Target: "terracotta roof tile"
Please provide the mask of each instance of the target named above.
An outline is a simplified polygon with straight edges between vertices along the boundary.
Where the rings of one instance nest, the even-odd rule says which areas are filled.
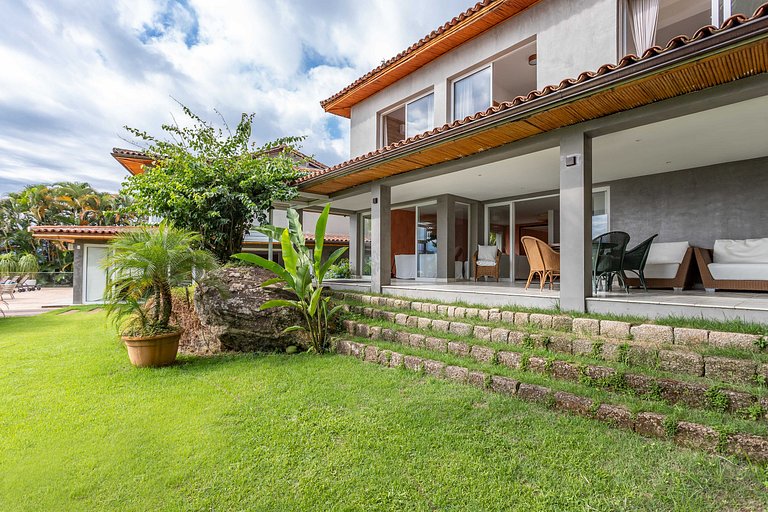
[[[28,229],[34,234],[51,234],[74,235],[116,235],[128,231],[137,229],[139,226],[33,226]]]
[[[558,85],[549,85],[540,90],[535,90],[524,96],[520,96],[463,119],[454,121],[428,131],[356,157],[323,170],[310,173],[298,179],[296,183],[303,183],[375,157],[428,138],[438,134],[446,132],[507,110],[513,109],[521,105],[604,75],[612,73],[641,61],[647,60],[669,51],[685,46],[693,42],[707,38],[719,32],[724,31],[763,17],[768,17],[768,2],[757,9],[751,17],[747,17],[741,14],[734,15],[725,20],[719,28],[711,25],[698,29],[692,37],[681,35],[672,38],[665,47],[655,46],[648,49],[640,56],[631,54],[624,57],[616,64],[606,64],[594,71],[586,71],[574,78],[563,79]]]

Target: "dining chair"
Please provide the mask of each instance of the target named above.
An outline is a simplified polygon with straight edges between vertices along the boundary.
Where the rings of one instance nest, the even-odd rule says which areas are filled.
[[[601,235],[593,239],[592,245],[593,267],[592,277],[593,285],[593,290],[596,294],[599,280],[604,279],[606,282],[606,289],[610,291],[612,281],[614,276],[618,277],[620,284],[627,294],[628,290],[623,274],[625,253],[630,237],[628,233],[620,231],[613,231]]]

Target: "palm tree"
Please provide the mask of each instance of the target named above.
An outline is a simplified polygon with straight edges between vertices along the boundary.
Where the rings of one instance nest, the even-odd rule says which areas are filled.
[[[62,182],[55,185],[56,199],[70,208],[73,221],[75,225],[87,225],[86,212],[93,209],[94,201],[98,194],[88,183],[80,182]]]
[[[172,309],[172,288],[190,282],[194,277],[194,273],[206,271],[216,267],[215,258],[207,251],[196,249],[201,243],[201,236],[193,232],[174,228],[165,222],[158,227],[143,227],[123,234],[110,243],[111,253],[103,265],[108,269],[108,282],[105,297],[108,313],[116,316],[118,321],[126,318],[134,324],[129,331],[143,336],[172,331],[169,325]]]

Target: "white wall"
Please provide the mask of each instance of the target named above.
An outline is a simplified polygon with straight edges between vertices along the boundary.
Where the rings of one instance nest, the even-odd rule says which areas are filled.
[[[617,56],[617,0],[545,0],[437,59],[385,89],[354,106],[351,113],[350,156],[355,157],[377,149],[378,135],[377,119],[380,112],[434,88],[435,100],[435,127],[450,121],[449,96],[449,80],[471,69],[477,64],[491,61],[519,43],[536,37],[538,58],[537,73],[537,89],[557,84],[563,79],[576,76],[583,71],[595,70],[603,64],[616,62]]]

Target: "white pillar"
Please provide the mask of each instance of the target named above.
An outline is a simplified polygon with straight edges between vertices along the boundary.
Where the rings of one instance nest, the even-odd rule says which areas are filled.
[[[361,233],[360,214],[354,213],[349,215],[349,245],[348,254],[350,265],[351,276],[356,277],[361,276],[360,251],[360,244],[359,242]]]
[[[591,278],[591,222],[592,200],[592,166],[591,139],[578,129],[568,129],[561,135],[560,149],[560,264],[561,271],[560,306],[565,311],[585,311],[585,299],[590,296],[592,291]]]
[[[371,209],[371,291],[375,293],[382,293],[382,287],[391,284],[391,190],[389,186],[375,184],[371,188],[372,203]]]

